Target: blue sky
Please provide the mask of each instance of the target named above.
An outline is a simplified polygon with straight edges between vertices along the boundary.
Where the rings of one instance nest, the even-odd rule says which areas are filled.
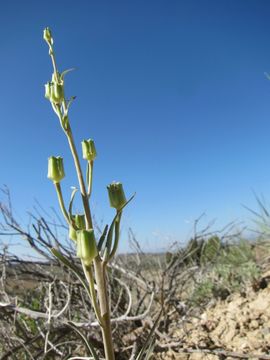
[[[66,77],[67,96],[76,95],[71,111],[71,120],[75,138],[78,146],[83,138],[94,138],[99,155],[96,161],[92,205],[98,219],[109,221],[114,212],[108,206],[106,185],[113,180],[123,181],[127,195],[137,192],[136,198],[126,212],[124,218],[121,251],[128,248],[126,230],[131,225],[143,247],[154,249],[165,247],[171,240],[186,241],[193,222],[204,211],[207,215],[206,221],[217,218],[217,227],[236,219],[250,219],[250,215],[241,204],[256,208],[256,202],[251,190],[270,198],[270,84],[263,72],[270,72],[270,2],[261,0],[117,1],[9,1],[1,4],[0,21],[1,38],[0,135],[0,184],[7,184],[11,190],[14,207],[23,221],[27,221],[26,212],[32,210],[36,199],[48,210],[51,206],[58,208],[53,186],[47,178],[47,158],[51,155],[62,155],[65,160],[66,177],[63,183],[65,198],[69,199],[70,187],[77,183],[66,141],[48,101],[44,100],[44,83],[50,79],[52,70],[47,48],[42,38],[43,27],[48,26],[53,30],[57,60],[61,71],[74,66],[76,70]]]

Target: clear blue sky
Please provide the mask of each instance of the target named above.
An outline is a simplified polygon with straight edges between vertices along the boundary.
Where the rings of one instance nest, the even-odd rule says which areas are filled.
[[[142,244],[151,248],[160,248],[172,239],[185,241],[191,228],[190,221],[206,211],[208,220],[216,217],[220,226],[234,219],[247,219],[251,216],[240,204],[256,207],[252,189],[270,199],[270,84],[263,72],[270,72],[270,2],[261,0],[117,1],[15,1],[1,3],[0,21],[1,47],[0,65],[1,73],[0,98],[0,157],[1,169],[0,183],[8,185],[12,192],[14,206],[23,220],[37,198],[46,210],[51,206],[58,207],[52,183],[47,178],[47,158],[51,155],[63,155],[67,177],[63,182],[65,197],[69,199],[69,187],[77,184],[64,135],[61,131],[56,117],[44,97],[44,83],[50,79],[52,70],[47,47],[42,38],[43,27],[48,26],[54,31],[56,57],[61,71],[74,66],[76,70],[66,77],[67,95],[78,96],[71,109],[71,120],[77,144],[84,138],[94,137],[99,155],[96,162],[92,204],[98,219],[110,220],[113,212],[108,206],[106,185],[113,180],[123,181],[127,195],[137,192],[136,198],[125,213],[121,250],[127,249],[126,229],[131,226]]]

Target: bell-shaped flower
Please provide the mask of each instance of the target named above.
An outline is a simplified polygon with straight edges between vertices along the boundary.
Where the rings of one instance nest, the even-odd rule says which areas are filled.
[[[127,202],[126,199],[122,184],[123,183],[118,182],[114,182],[107,186],[110,204],[110,206],[118,210],[120,210],[126,203]]]
[[[48,160],[48,173],[47,177],[50,179],[55,183],[59,183],[65,176],[64,168],[63,163],[63,158],[61,157],[57,157],[51,156]]]
[[[97,154],[94,142],[94,140],[90,139],[88,140],[83,140],[82,143],[82,151],[83,157],[85,160],[92,161],[96,158]]]
[[[90,230],[78,230],[77,233],[77,256],[82,259],[83,263],[87,266],[91,264],[94,258],[98,255],[98,251],[94,234],[94,230],[92,229]]]

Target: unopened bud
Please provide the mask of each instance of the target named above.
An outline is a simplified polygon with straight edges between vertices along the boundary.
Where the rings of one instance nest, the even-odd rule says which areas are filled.
[[[97,249],[96,242],[94,234],[94,230],[90,229],[92,230],[78,230],[77,233],[77,256],[82,259],[82,260],[86,266],[90,265],[95,257],[99,254]]]
[[[59,183],[65,176],[64,168],[63,163],[63,158],[61,157],[55,157],[53,156],[48,159],[48,173],[47,177],[53,181],[55,183]]]
[[[83,158],[89,161],[93,161],[96,158],[97,154],[94,142],[94,140],[90,139],[88,140],[83,140],[82,143],[82,148]]]
[[[52,46],[53,42],[52,34],[50,29],[47,27],[46,27],[43,32],[43,39],[47,42],[49,46]]]
[[[110,206],[118,210],[120,210],[126,203],[126,199],[122,184],[123,183],[118,182],[114,182],[107,186],[110,204]]]

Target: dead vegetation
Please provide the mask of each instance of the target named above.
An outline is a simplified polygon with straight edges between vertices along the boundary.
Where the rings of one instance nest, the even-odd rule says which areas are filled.
[[[161,310],[162,315],[155,332],[156,338],[154,359],[166,359],[235,358],[248,358],[252,356],[268,359],[269,347],[270,309],[268,261],[269,257],[268,242],[259,236],[256,242],[243,241],[241,231],[234,231],[234,224],[229,225],[220,231],[212,231],[210,225],[198,232],[198,220],[194,225],[194,235],[185,248],[181,248],[176,245],[167,254],[144,254],[132,231],[129,232],[129,238],[136,250],[133,254],[119,255],[110,267],[109,282],[112,316],[113,334],[116,345],[116,359],[132,359],[149,333]],[[71,242],[59,241],[55,229],[63,229],[63,223],[53,223],[41,216],[32,216],[31,226],[24,228],[14,217],[8,192],[6,190],[7,201],[0,204],[2,217],[1,226],[1,235],[21,236],[35,252],[42,257],[42,261],[27,261],[9,252],[7,247],[3,248],[0,255],[0,359],[68,359],[73,356],[89,356],[84,338],[90,339],[102,356],[102,338],[89,302],[82,285],[68,267],[63,267],[51,254],[49,250],[52,245],[67,256],[71,264],[78,264]]]

